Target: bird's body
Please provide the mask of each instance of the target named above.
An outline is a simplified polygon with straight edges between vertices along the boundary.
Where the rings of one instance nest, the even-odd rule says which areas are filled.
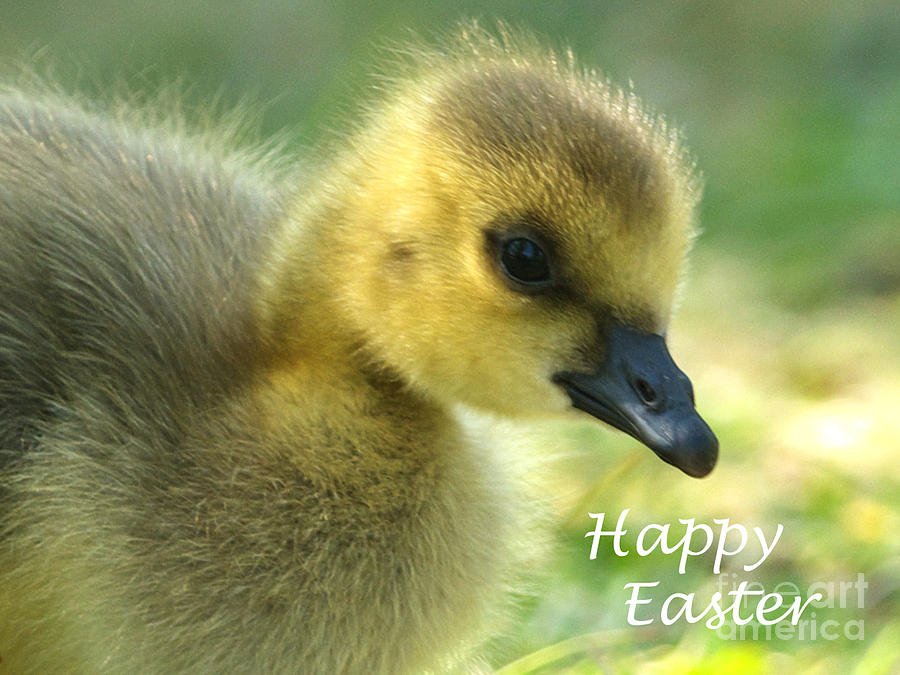
[[[517,472],[461,425],[453,409],[459,403],[505,415],[563,411],[585,385],[568,371],[593,371],[602,360],[594,347],[612,320],[647,335],[663,332],[692,227],[693,180],[671,138],[636,108],[634,101],[533,55],[521,61],[482,37],[443,62],[433,55],[333,163],[299,191],[260,161],[222,150],[215,144],[93,112],[56,96],[8,91],[0,95],[0,575],[0,656],[12,672],[223,672],[400,673],[445,668],[480,634],[519,561],[523,527]],[[521,262],[508,251],[533,244],[532,237],[554,253],[552,302],[522,284]],[[656,452],[694,474],[708,471],[710,459],[667,458],[667,448]],[[490,264],[498,236],[503,253],[501,269]]]

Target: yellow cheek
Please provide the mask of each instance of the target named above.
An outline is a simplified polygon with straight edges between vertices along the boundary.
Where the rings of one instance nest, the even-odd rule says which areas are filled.
[[[570,366],[568,355],[572,353],[578,338],[573,328],[576,324],[550,320],[533,307],[528,311],[503,311],[499,308],[491,312],[477,313],[468,308],[468,312],[458,315],[458,323],[441,344],[436,342],[428,360],[434,367],[421,374],[430,384],[468,404],[506,414],[544,414],[557,411],[565,404],[552,380],[553,373]]]

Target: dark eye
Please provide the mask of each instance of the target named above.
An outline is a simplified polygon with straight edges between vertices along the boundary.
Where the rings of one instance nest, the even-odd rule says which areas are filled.
[[[548,258],[541,246],[532,240],[525,237],[516,237],[503,242],[501,250],[501,263],[503,270],[508,277],[517,282],[529,285],[544,285],[551,280],[551,275]]]

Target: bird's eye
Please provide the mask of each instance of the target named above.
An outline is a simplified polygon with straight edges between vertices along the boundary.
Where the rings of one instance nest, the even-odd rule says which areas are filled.
[[[534,241],[525,237],[514,237],[502,243],[500,260],[504,273],[513,281],[531,286],[544,286],[552,279],[548,258],[542,247]]]

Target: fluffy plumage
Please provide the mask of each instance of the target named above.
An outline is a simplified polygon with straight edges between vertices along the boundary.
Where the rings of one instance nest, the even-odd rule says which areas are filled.
[[[266,164],[211,142],[92,110],[59,96],[9,89],[0,94],[0,578],[0,654],[13,672],[217,672],[400,673],[445,668],[480,637],[515,568],[525,526],[519,513],[521,480],[490,443],[477,440],[454,412],[459,403],[502,415],[554,414],[571,406],[554,373],[596,369],[603,360],[609,321],[646,333],[663,334],[693,230],[697,183],[675,137],[633,99],[533,46],[471,34],[446,51],[420,53],[341,151],[297,189]],[[553,286],[543,293],[523,292],[504,272],[491,242],[509,232],[528,232],[553,254]]]

